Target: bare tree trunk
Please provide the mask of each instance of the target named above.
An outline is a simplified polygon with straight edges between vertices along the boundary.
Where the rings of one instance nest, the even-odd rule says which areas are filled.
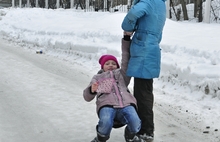
[[[194,0],[194,17],[196,18],[197,17],[198,7],[198,0]]]
[[[184,16],[184,20],[188,20],[188,15],[185,1],[184,0],[180,0],[182,6],[183,16]]]
[[[199,2],[199,11],[198,22],[202,22],[203,20],[202,12],[203,8],[202,5],[203,1],[201,0]]]

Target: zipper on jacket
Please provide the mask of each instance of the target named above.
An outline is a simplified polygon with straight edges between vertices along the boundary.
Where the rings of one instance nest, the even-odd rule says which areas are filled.
[[[119,102],[120,107],[121,107],[125,106],[123,104],[122,97],[119,92],[119,89],[118,89],[116,81],[113,81],[115,82],[113,84],[116,92],[115,92]],[[113,72],[111,71],[110,70],[111,77],[115,80],[114,78],[113,76]]]
[[[123,107],[122,97],[121,96],[119,92],[119,90],[116,84],[117,83],[114,83],[114,87],[116,91],[116,95],[118,99],[120,106]]]

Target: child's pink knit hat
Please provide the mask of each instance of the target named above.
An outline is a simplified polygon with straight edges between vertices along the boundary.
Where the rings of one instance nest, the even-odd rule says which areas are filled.
[[[115,61],[117,65],[117,69],[118,68],[120,67],[117,60],[115,56],[111,55],[102,55],[99,60],[99,62],[101,66],[102,70],[103,68],[103,67],[106,61],[111,60]]]

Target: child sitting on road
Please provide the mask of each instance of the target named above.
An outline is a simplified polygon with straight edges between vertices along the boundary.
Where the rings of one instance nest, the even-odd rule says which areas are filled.
[[[104,55],[100,57],[99,62],[101,66],[101,70],[95,75],[93,77],[89,85],[83,92],[84,99],[88,102],[92,100],[96,97],[97,112],[99,119],[98,125],[96,126],[97,136],[90,142],[106,142],[110,138],[110,134],[112,127],[115,128],[120,127],[120,126],[116,126],[116,122],[120,122],[118,123],[122,126],[127,125],[124,132],[125,142],[143,142],[145,141],[136,136],[136,133],[139,132],[141,125],[141,121],[138,116],[136,111],[137,107],[136,104],[136,100],[132,94],[129,91],[127,87],[130,81],[130,77],[127,77],[126,74],[127,66],[130,55],[129,53],[130,41],[130,36],[124,35],[124,38],[122,40],[122,56],[121,69],[116,58],[112,55]]]

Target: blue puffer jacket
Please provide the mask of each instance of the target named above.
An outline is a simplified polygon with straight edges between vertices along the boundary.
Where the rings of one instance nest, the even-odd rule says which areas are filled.
[[[122,30],[130,32],[135,32],[133,36],[130,51],[131,58],[130,58],[127,71],[127,75],[131,77],[150,79],[159,77],[160,71],[161,53],[159,44],[161,40],[163,28],[165,24],[166,16],[166,8],[164,0],[139,0],[130,10],[125,17],[122,23]]]

